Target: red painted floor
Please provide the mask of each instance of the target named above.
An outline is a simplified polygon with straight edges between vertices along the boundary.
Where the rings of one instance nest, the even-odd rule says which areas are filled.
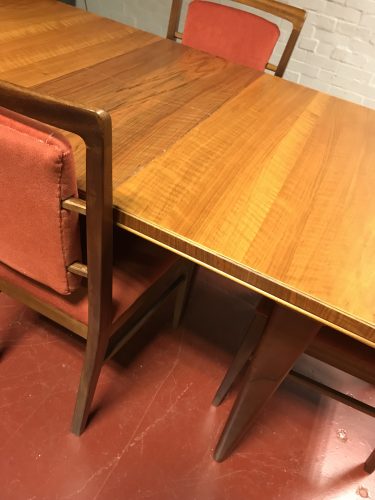
[[[320,395],[310,393],[289,379],[285,382],[267,406],[261,418],[232,457],[219,465],[212,460],[212,450],[233,402],[234,394],[219,408],[210,407],[210,402],[248,321],[253,297],[248,291],[202,270],[198,277],[184,322],[178,330],[173,330],[169,323],[170,304],[163,309],[132,343],[129,353],[122,352],[103,369],[95,400],[93,416],[86,432],[79,439],[68,432],[82,360],[83,343],[67,332],[0,293],[0,343],[2,353],[0,367],[0,500],[69,499],[240,500],[244,499],[325,500],[375,498],[375,474],[369,476],[362,469],[364,460],[375,445],[374,423],[370,417]],[[300,367],[374,405],[374,387],[304,357],[299,361]]]

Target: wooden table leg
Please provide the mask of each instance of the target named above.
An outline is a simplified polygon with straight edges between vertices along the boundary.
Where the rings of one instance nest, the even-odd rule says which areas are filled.
[[[259,343],[251,363],[246,373],[243,387],[234,405],[218,443],[214,453],[215,460],[221,461],[228,457],[250,426],[265,404],[279,386],[293,366],[299,355],[303,353],[321,327],[320,323],[289,309],[276,305],[270,319]]]
[[[368,458],[365,464],[364,468],[367,473],[373,473],[375,470],[375,448]]]
[[[249,360],[256,348],[274,308],[274,302],[266,298],[262,298],[255,311],[255,315],[250,324],[248,330],[245,334],[237,353],[216,393],[212,403],[215,406],[219,406],[227,395],[238,376]]]

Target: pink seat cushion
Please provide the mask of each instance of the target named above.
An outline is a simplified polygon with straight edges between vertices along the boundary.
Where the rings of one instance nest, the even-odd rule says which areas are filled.
[[[0,262],[22,274],[45,285],[62,294],[69,294],[79,286],[81,279],[66,271],[67,265],[81,259],[78,215],[61,208],[61,201],[69,197],[77,195],[77,189],[72,152],[69,143],[54,130],[27,118],[0,107],[0,169],[1,173],[0,196]]]
[[[182,43],[196,49],[201,50],[235,63],[245,65],[258,70],[264,71],[278,39],[280,34],[278,26],[256,15],[208,1],[194,0],[189,6],[183,36]]]
[[[117,256],[113,272],[113,321],[130,308],[142,295],[148,289],[169,269],[178,261],[179,257],[161,248],[127,232],[121,231],[115,237],[115,247]],[[53,306],[79,321],[88,325],[88,305],[87,290],[84,286],[67,297],[53,292],[48,288],[36,282],[25,277],[4,265],[0,264],[0,287],[3,280],[25,290],[39,299]]]

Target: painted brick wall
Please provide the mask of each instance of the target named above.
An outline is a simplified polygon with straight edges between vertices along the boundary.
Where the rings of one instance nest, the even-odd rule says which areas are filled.
[[[302,84],[375,109],[375,0],[284,0],[285,3],[301,7],[308,11],[308,17],[298,44],[289,63],[285,78]],[[171,0],[86,0],[88,9],[97,13],[163,36],[165,36]],[[290,28],[287,22],[278,23],[282,33],[272,58],[273,63],[278,60]],[[215,0],[223,4],[234,5],[230,0]],[[84,0],[77,0],[77,6],[84,7]],[[267,18],[276,21],[271,16]]]
[[[308,10],[308,18],[300,38],[298,45],[288,66],[287,78],[305,85],[370,107],[375,108],[375,0],[286,0],[291,5],[299,6]]]

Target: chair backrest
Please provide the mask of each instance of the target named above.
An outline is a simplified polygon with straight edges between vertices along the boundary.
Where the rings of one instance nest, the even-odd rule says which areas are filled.
[[[172,0],[172,4],[167,35],[167,38],[174,40],[182,38],[182,43],[197,49],[219,56],[236,63],[243,64],[258,70],[268,69],[274,72],[276,76],[283,76],[305,20],[307,14],[304,10],[284,4],[275,0],[232,0],[235,2],[252,7],[274,15],[292,23],[292,30],[277,67],[268,62],[279,37],[280,32],[278,26],[256,15],[237,9],[209,1],[203,0],[194,0],[189,2],[184,32],[179,32],[178,28],[183,0]]]
[[[77,188],[72,151],[69,143],[55,131],[25,117],[0,107],[0,170],[1,174],[0,195],[0,261],[18,272],[43,284],[62,294],[68,294],[76,289],[80,281],[78,277],[68,271],[67,266],[81,259],[81,251],[78,214],[64,210],[61,205],[62,201],[77,194]]]
[[[4,82],[0,82],[0,261],[17,271],[63,294],[70,293],[79,283],[73,276],[88,277],[89,321],[107,327],[111,325],[113,236],[112,179],[112,129],[110,115],[102,110],[93,110],[41,95],[26,89]],[[60,133],[45,124],[80,135],[86,145],[86,200],[77,199],[77,187],[71,148],[69,144]],[[78,229],[78,214],[86,214],[87,265],[80,262],[80,247]]]

